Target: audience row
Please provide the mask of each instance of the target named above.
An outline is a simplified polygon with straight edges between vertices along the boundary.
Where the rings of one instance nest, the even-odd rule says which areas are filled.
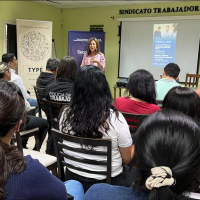
[[[200,98],[196,92],[189,88],[180,86],[176,81],[180,71],[178,65],[171,63],[164,67],[163,78],[155,83],[152,74],[145,70],[138,70],[131,74],[128,80],[126,96],[117,98],[114,103],[104,72],[95,66],[85,66],[77,72],[77,61],[72,57],[68,56],[63,58],[60,62],[56,59],[49,59],[47,63],[47,71],[41,73],[37,81],[37,86],[46,88],[46,98],[53,101],[70,102],[61,112],[59,122],[59,128],[61,132],[78,137],[110,139],[112,143],[112,178],[111,185],[106,185],[106,175],[95,175],[91,172],[104,170],[106,166],[97,166],[71,161],[66,158],[65,162],[89,171],[92,173],[78,171],[71,168],[66,169],[66,180],[78,180],[81,184],[74,181],[63,183],[50,174],[40,163],[29,156],[23,157],[10,142],[12,135],[19,130],[23,120],[26,127],[31,120],[26,121],[24,115],[26,108],[25,104],[28,99],[24,97],[21,88],[12,83],[8,82],[12,77],[10,70],[12,63],[16,58],[6,63],[0,63],[0,89],[0,158],[2,171],[6,174],[0,183],[0,197],[7,199],[13,199],[25,196],[29,199],[66,199],[69,192],[77,199],[116,199],[134,199],[138,200],[143,199],[157,200],[188,199],[190,192],[194,192],[199,184],[200,172],[200,133],[199,120]],[[129,127],[127,123],[130,119],[125,119],[120,112],[148,115],[140,125],[136,131],[133,143]],[[102,156],[89,156],[83,153],[75,153],[69,150],[64,153],[77,158],[104,161],[108,158]],[[95,151],[106,151],[104,147],[97,147],[81,146],[68,141],[62,142],[73,148],[86,148]],[[47,133],[48,124],[40,133],[40,145]],[[162,111],[155,100],[160,95],[159,100],[163,100]],[[22,184],[26,190],[26,194],[18,191]],[[87,193],[83,198],[83,191]]]

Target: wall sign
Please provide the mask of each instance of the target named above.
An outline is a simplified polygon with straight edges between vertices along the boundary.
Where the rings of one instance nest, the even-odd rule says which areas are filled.
[[[166,13],[183,12],[189,12],[187,11],[193,12],[200,11],[200,7],[198,6],[185,6],[183,7],[174,7],[158,8],[153,8],[137,9],[120,9],[119,12],[120,15],[129,14],[129,15],[132,14],[147,14],[156,13],[154,14],[161,13]]]

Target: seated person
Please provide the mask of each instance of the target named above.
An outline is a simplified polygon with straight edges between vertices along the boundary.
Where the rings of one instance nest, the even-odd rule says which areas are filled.
[[[39,128],[39,145],[41,149],[41,147],[43,142],[46,136],[48,129],[48,125],[47,120],[46,120],[42,118],[29,115],[27,115],[26,121],[24,124],[23,129],[19,130],[21,131],[26,130],[30,130],[34,128]],[[8,64],[3,62],[0,62],[0,88],[4,87],[6,85],[5,81],[10,81],[11,76],[11,72],[10,68]],[[25,135],[22,138],[22,144],[23,148],[26,148],[27,143],[28,139]],[[29,102],[25,99],[26,112],[30,110],[31,108]],[[34,148],[35,150],[35,147]]]
[[[162,79],[159,80],[155,82],[156,88],[156,95],[157,93],[156,99],[161,100],[163,100],[168,91],[173,87],[177,86],[181,86],[180,84],[175,81],[179,78],[180,69],[178,65],[174,63],[168,63],[164,69]]]
[[[186,87],[175,86],[177,87],[173,87],[166,95],[163,102],[163,108],[167,108],[182,112],[187,115],[193,118],[200,119],[200,98],[194,90],[190,88]]]
[[[23,199],[52,200],[67,200],[67,191],[71,195],[78,199],[82,199],[83,195],[83,189],[80,183],[72,181],[64,183],[51,174],[39,161],[28,156],[23,157],[22,153],[17,150],[15,146],[10,145],[11,139],[15,132],[19,131],[21,125],[24,120],[25,114],[25,104],[23,96],[20,89],[15,84],[11,82],[1,81],[0,94],[0,161],[1,165],[0,166],[1,173],[0,188],[0,199],[9,200]]]
[[[191,192],[195,191],[197,184],[199,184],[200,172],[200,144],[199,140],[200,136],[200,129],[198,124],[191,118],[180,112],[169,110],[164,110],[154,113],[144,120],[142,124],[139,128],[137,134],[134,157],[132,164],[138,170],[138,178],[133,182],[133,186],[129,188],[125,187],[114,186],[106,184],[97,184],[92,186],[87,192],[84,197],[84,200],[129,200],[188,200]]]
[[[47,62],[46,69],[46,71],[45,72],[41,72],[38,78],[37,79],[36,86],[39,87],[44,88],[53,83],[54,83],[55,79],[55,76],[57,68],[59,64],[59,60],[55,58],[49,58]]]
[[[78,70],[77,69],[77,62],[75,58],[70,56],[66,56],[61,59],[59,65],[57,69],[56,78],[55,82],[51,84],[46,87],[46,91],[45,95],[47,100],[53,101],[56,102],[69,103],[71,100],[71,98],[73,91],[74,80],[76,76]]]
[[[126,93],[130,92],[130,96],[123,97],[119,97],[115,100],[114,105],[118,110],[118,111],[127,113],[140,114],[144,114],[148,115],[157,111],[161,109],[159,107],[156,103],[156,99],[155,82],[153,77],[151,73],[143,69],[141,69],[134,72],[129,76],[126,88],[127,89]],[[125,119],[128,121],[133,121],[133,119]]]
[[[10,66],[11,70],[11,79],[10,81],[15,83],[21,90],[24,97],[24,99],[26,99],[29,103],[32,106],[36,107],[36,114],[38,111],[38,107],[37,100],[32,98],[30,98],[30,97],[26,90],[24,86],[23,81],[21,77],[19,75],[15,74],[15,69],[17,68],[18,64],[18,62],[14,54],[12,53],[6,53],[8,54],[3,54],[2,57],[2,62],[4,62],[8,64]]]
[[[134,174],[130,175],[127,168],[123,168],[123,165],[128,164],[131,160],[134,148],[131,137],[128,125],[122,114],[117,111],[112,105],[112,97],[110,89],[104,73],[100,69],[92,65],[84,66],[78,73],[74,85],[74,94],[70,106],[63,109],[60,120],[60,130],[61,132],[79,137],[96,138],[108,139],[112,140],[112,170],[111,174],[112,178],[111,183],[117,185],[131,186]],[[106,175],[99,175],[91,173],[77,171],[76,169],[66,168],[66,176],[68,180],[71,179],[80,181],[86,191],[92,184],[106,182]],[[75,157],[86,159],[106,161],[107,157],[96,155],[93,157],[83,153],[77,153],[69,151],[65,151],[65,153]],[[106,170],[106,166],[87,164],[80,164],[79,167],[92,171],[97,171]],[[67,144],[75,148],[91,148],[86,146],[84,147],[71,142],[64,141],[64,144]],[[98,151],[105,151],[105,147],[93,147],[93,150]],[[72,165],[76,166],[77,162],[65,159],[66,162]]]

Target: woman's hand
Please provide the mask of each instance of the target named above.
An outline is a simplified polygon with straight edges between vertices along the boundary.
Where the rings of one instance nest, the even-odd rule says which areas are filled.
[[[90,63],[90,64],[97,63],[99,66],[100,62],[95,58],[91,58]]]

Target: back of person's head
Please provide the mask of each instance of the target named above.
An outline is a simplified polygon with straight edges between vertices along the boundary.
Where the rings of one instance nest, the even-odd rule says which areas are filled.
[[[22,120],[24,119],[25,107],[24,99],[20,89],[14,83],[5,81],[4,80],[0,80],[0,164],[0,172],[1,170],[0,179],[0,200],[8,191],[4,191],[4,187],[11,173],[20,173],[24,171],[26,167],[26,161],[22,155],[16,148],[15,146],[10,146],[12,145],[4,144],[1,140],[3,139],[2,138],[6,137],[12,128]]]
[[[178,87],[173,87],[166,95],[163,101],[162,107],[171,109],[183,112],[185,114],[190,116],[194,118],[199,118],[200,120],[200,98],[197,93],[193,90],[187,87],[176,86]]]
[[[13,53],[5,53],[7,54],[3,54],[2,57],[2,62],[8,63],[13,61],[13,60],[15,56]]]
[[[143,69],[141,69],[134,72],[129,76],[126,88],[127,88],[127,91],[129,91],[132,97],[140,99],[149,103],[157,104],[156,103],[156,97],[155,82],[152,74],[149,72]]]
[[[62,78],[74,80],[76,76],[78,70],[77,66],[77,62],[75,58],[70,56],[66,56],[61,59],[59,64],[58,67],[56,77],[56,81],[58,78]]]
[[[180,112],[164,109],[153,114],[146,118],[136,132],[137,135],[135,145],[134,161],[137,166],[139,178],[134,184],[138,183],[140,189],[149,191],[149,200],[181,200],[186,198],[183,195],[184,192],[189,192],[194,191],[197,184],[199,184],[200,172],[200,129],[198,124],[190,117]]]
[[[106,121],[109,116],[110,118],[110,107],[117,113],[117,111],[113,108],[112,103],[112,97],[110,89],[104,73],[97,67],[92,65],[90,65],[82,68],[77,74],[74,85],[74,92],[70,107],[70,111],[68,115],[67,121],[71,126],[73,130],[77,136],[97,138],[101,138],[104,134],[98,129],[101,127],[103,131],[107,132],[109,130],[109,126]]]
[[[164,69],[165,75],[173,78],[176,79],[178,78],[180,71],[180,69],[178,65],[174,63],[170,63],[166,65]]]
[[[46,70],[54,72],[54,70],[55,72],[59,64],[59,60],[56,58],[49,58],[47,62],[46,69]]]
[[[4,62],[0,62],[0,79],[6,79],[4,80],[9,81],[11,78],[10,68],[8,64]]]

